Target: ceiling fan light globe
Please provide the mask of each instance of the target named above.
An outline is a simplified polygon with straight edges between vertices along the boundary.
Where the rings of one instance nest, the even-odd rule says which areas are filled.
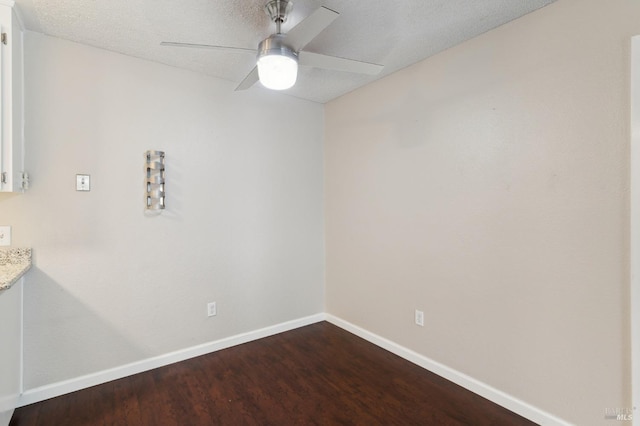
[[[259,57],[257,64],[260,83],[271,90],[284,90],[293,86],[297,80],[298,63],[295,57],[279,54],[267,54]]]

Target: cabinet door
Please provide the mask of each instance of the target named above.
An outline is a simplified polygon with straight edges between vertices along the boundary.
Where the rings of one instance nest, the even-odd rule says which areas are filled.
[[[0,192],[5,190],[6,183],[8,179],[6,167],[7,169],[5,150],[5,117],[4,112],[7,101],[5,98],[5,88],[4,90],[6,76],[5,61],[6,50],[1,42],[0,44],[0,72],[2,73],[0,81],[0,161]],[[6,13],[3,5],[0,11],[0,34],[5,34],[7,30]]]
[[[17,192],[22,191],[22,174],[24,169],[23,114],[23,47],[22,30],[13,8],[0,4],[0,27],[3,39],[0,45],[0,70],[2,74],[0,85],[0,114],[2,126],[0,130],[0,192]]]

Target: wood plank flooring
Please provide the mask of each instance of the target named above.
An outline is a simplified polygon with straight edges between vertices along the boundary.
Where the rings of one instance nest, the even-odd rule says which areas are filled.
[[[327,322],[316,324],[118,380],[17,409],[9,426],[60,425],[351,425],[529,425],[533,423],[493,403]]]

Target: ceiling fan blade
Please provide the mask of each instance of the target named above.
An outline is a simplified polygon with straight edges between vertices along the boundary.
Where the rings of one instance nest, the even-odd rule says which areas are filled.
[[[332,70],[372,75],[376,75],[382,71],[383,65],[376,64],[359,61],[304,51],[298,53],[298,60],[300,65],[320,68]]]
[[[310,15],[294,27],[286,34],[287,42],[293,50],[297,52],[303,48],[335,20],[339,15],[339,13],[325,7],[320,7]]]
[[[233,51],[247,53],[251,53],[255,54],[257,51],[254,49],[233,47],[227,46],[223,46],[200,44],[187,43],[173,42],[166,42],[164,41],[160,43],[162,46],[183,47],[192,48],[207,49],[216,50]]]
[[[258,69],[256,65],[252,70],[242,81],[236,88],[235,91],[245,90],[249,88],[259,80]]]

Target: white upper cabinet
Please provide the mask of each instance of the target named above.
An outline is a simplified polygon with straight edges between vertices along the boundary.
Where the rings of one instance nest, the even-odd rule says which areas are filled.
[[[2,76],[0,86],[0,114],[1,118],[0,147],[0,192],[22,192],[26,186],[24,176],[24,111],[23,100],[24,96],[23,63],[23,29],[13,7],[13,1],[0,0],[0,29],[2,36],[0,40],[0,69]]]

